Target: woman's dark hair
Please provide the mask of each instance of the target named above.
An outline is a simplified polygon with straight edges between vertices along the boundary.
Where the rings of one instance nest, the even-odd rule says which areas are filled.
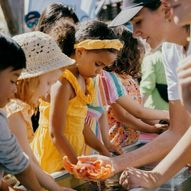
[[[113,29],[116,35],[118,36],[119,40],[123,41],[124,44],[118,55],[118,57],[114,64],[111,67],[107,68],[109,67],[104,68],[108,71],[112,71],[115,72],[119,74],[125,74],[123,73],[130,75],[134,78],[138,78],[140,76],[141,68],[141,56],[140,47],[143,46],[139,40],[135,38],[133,38],[133,36],[132,32],[127,29],[127,28],[123,26],[120,26]]]
[[[58,20],[52,28],[51,28],[49,33],[48,33],[57,43],[61,49],[63,53],[70,57],[74,52],[75,36],[75,28],[74,24],[66,20]]]
[[[13,71],[22,69],[26,67],[26,59],[25,54],[23,50],[14,40],[7,36],[1,33],[0,34],[0,71],[4,70],[10,67],[14,68],[13,69]]]
[[[148,2],[144,3],[144,7],[145,7],[153,11],[158,9],[160,7],[161,3],[161,1],[159,0],[148,0],[146,1]]]
[[[47,33],[48,31],[55,23],[57,21],[64,18],[67,19],[73,19],[74,24],[75,23],[79,22],[79,20],[77,16],[73,10],[69,7],[60,3],[52,3],[54,4],[50,4],[42,13],[37,26],[37,30]]]
[[[76,28],[76,33],[75,35],[76,43],[78,43],[85,40],[90,39],[95,39],[106,40],[118,39],[117,37],[111,28],[107,27],[109,26],[103,22],[95,20],[91,20],[93,21],[85,21],[78,24]],[[106,49],[112,52],[116,52],[116,50],[112,49]]]

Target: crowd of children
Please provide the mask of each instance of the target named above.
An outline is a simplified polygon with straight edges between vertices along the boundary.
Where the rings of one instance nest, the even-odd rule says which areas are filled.
[[[183,61],[186,65],[179,68],[179,77],[182,90],[180,96],[178,90],[178,80],[176,68],[181,60],[189,54],[190,48],[187,39],[190,34],[190,25],[184,25],[191,21],[189,15],[182,18],[180,12],[174,13],[174,21],[171,9],[176,6],[175,0],[154,0],[149,3],[145,0],[133,1],[132,6],[126,8],[111,22],[110,26],[101,21],[93,20],[80,23],[75,13],[68,7],[58,3],[50,4],[41,14],[37,25],[34,31],[11,37],[0,34],[0,108],[0,166],[0,190],[4,191],[20,189],[11,187],[4,177],[6,173],[14,175],[27,190],[41,191],[40,190],[68,191],[74,189],[64,187],[57,184],[50,174],[59,171],[64,170],[63,157],[67,156],[71,163],[76,164],[79,156],[85,159],[89,158],[98,159],[113,165],[114,174],[123,171],[119,182],[127,189],[139,187],[152,188],[159,186],[187,163],[190,162],[189,156],[184,153],[190,149],[190,132],[189,123],[190,100],[189,96],[190,92],[187,88],[190,84],[190,57]],[[168,87],[168,94],[169,110],[156,110],[144,107],[138,83],[141,76],[141,66],[145,53],[145,44],[134,36],[144,38],[153,49],[163,43],[162,50]],[[155,133],[154,140],[137,150],[127,153],[123,153],[123,147],[134,143],[139,140],[142,133]],[[161,160],[166,156],[164,160],[150,172],[128,167],[137,167]],[[38,126],[36,132],[30,118],[39,112]],[[172,157],[178,160],[182,157],[182,162],[172,172],[168,171],[175,166],[175,162],[169,162]],[[184,149],[181,156],[174,154],[180,144]],[[133,32],[121,25],[130,22],[133,26]],[[170,120],[170,126],[159,124],[161,120]],[[167,154],[175,145],[182,136],[184,136],[168,156]],[[165,99],[159,90],[155,90],[160,98]],[[141,180],[139,173],[147,178]],[[95,152],[99,154],[95,156],[89,155]],[[186,4],[188,0],[183,0],[182,5]],[[134,16],[128,13],[133,10]],[[159,107],[159,109],[167,109],[167,107]],[[187,106],[187,111],[182,102]],[[148,19],[151,15],[153,20]],[[114,158],[113,154],[119,155]],[[147,84],[144,88],[148,88]]]

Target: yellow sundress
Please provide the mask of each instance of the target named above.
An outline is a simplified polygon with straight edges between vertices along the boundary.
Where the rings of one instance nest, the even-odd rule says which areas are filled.
[[[82,133],[84,126],[84,121],[87,114],[87,107],[86,105],[92,102],[94,95],[94,87],[93,80],[90,78],[86,80],[87,94],[85,95],[82,90],[76,78],[69,70],[65,70],[63,74],[63,78],[67,79],[71,84],[75,92],[76,96],[69,101],[68,107],[66,115],[67,115],[66,126],[63,133],[71,145],[78,156],[82,154],[84,146],[84,137]],[[51,173],[58,171],[63,169],[63,162],[62,158],[63,158],[56,148],[53,144],[49,134],[49,110],[50,104],[41,100],[40,109],[40,113],[39,126],[35,134],[33,141],[31,145],[35,155],[40,165],[46,172]]]

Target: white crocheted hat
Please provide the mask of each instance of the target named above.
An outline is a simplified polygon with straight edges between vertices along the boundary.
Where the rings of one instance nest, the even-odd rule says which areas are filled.
[[[74,64],[75,60],[72,59],[67,56],[61,52],[61,50],[53,39],[48,35],[44,33],[37,31],[33,31],[35,32],[30,32],[18,35],[13,37],[13,38],[23,49],[25,53],[26,57],[26,69],[23,69],[19,78],[20,79],[35,77],[40,75],[69,65]]]

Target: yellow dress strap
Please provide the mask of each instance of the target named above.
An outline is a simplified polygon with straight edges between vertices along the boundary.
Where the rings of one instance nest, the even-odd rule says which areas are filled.
[[[72,72],[66,69],[63,74],[62,77],[68,80],[74,89],[76,94],[76,96],[77,96],[87,104],[91,103],[92,102],[95,95],[95,91],[94,86],[93,79],[91,78],[86,79],[86,84],[87,92],[85,95],[81,88],[79,83],[77,79],[73,74]]]

